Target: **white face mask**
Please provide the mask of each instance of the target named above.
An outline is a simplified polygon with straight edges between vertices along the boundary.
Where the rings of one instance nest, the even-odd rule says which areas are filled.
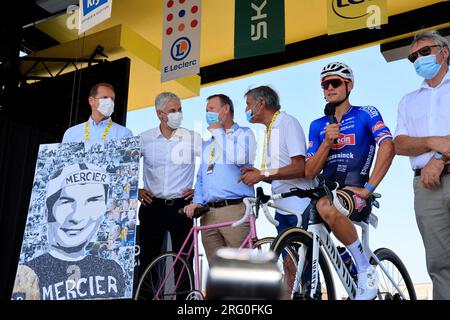
[[[174,129],[178,129],[181,125],[183,117],[182,116],[182,112],[178,112],[174,113],[171,113],[167,114],[168,119],[167,124],[170,128]]]
[[[99,106],[97,110],[102,114],[108,117],[113,113],[114,109],[114,101],[110,98],[103,98],[99,99]]]

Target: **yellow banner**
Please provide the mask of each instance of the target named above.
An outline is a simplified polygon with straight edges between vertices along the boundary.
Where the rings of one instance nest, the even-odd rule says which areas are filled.
[[[379,29],[382,24],[388,24],[387,0],[325,0],[327,3],[327,8],[328,22],[327,33],[330,35],[364,28],[373,29]]]

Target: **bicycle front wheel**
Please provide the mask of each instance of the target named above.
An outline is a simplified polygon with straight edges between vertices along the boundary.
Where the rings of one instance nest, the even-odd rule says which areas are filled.
[[[277,265],[278,269],[281,273],[285,283],[290,281],[285,278],[289,276],[289,266],[295,270],[297,266],[297,261],[298,259],[296,253],[289,248],[287,248],[282,254],[278,254]],[[272,251],[271,246],[275,238],[273,237],[266,237],[262,238],[255,242],[254,246],[254,250],[257,250],[261,252],[267,252]]]
[[[417,300],[414,287],[408,272],[405,266],[398,256],[391,250],[386,248],[379,248],[374,253],[392,278],[393,282],[392,283],[383,271],[373,258],[371,258],[371,263],[376,269],[378,273],[379,279],[378,299],[383,300]],[[394,285],[394,282],[397,286],[397,289]]]
[[[281,253],[285,252],[284,256],[285,270],[286,275],[285,280],[286,287],[288,288],[287,294],[295,299],[309,299],[310,293],[310,288],[311,274],[307,272],[312,256],[312,246],[313,240],[310,233],[300,228],[294,227],[285,230],[275,238],[272,244],[271,249],[277,256],[284,255]],[[333,278],[321,247],[319,253],[319,272],[320,290],[316,295],[316,299],[325,300],[336,300]],[[298,259],[298,251],[301,247],[305,248],[307,253],[302,274],[302,281],[303,285],[299,292],[292,293],[292,288],[296,274]],[[292,266],[286,266],[286,262],[291,260],[286,258],[288,252],[292,252],[295,253],[296,261],[295,268]]]
[[[190,265],[185,258],[180,257],[175,261],[177,253],[172,252],[168,252],[160,255],[151,262],[141,277],[138,284],[135,295],[135,300],[179,300],[186,299],[189,293],[194,290],[194,276]]]

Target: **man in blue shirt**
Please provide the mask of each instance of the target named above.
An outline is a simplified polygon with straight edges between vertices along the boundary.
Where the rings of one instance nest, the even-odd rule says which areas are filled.
[[[201,224],[206,225],[238,220],[245,214],[244,197],[254,197],[254,186],[247,186],[243,182],[239,182],[242,168],[248,168],[253,166],[256,148],[256,141],[252,129],[245,127],[241,127],[233,121],[234,112],[233,103],[227,95],[219,94],[208,97],[206,120],[209,125],[208,129],[212,134],[212,138],[204,142],[202,148],[202,160],[198,171],[194,194],[193,203],[185,207],[184,211],[188,217],[192,218],[195,209],[204,206],[208,206],[210,210],[201,219]],[[246,223],[237,227],[227,227],[202,231],[202,240],[208,261],[213,257],[217,249],[221,247],[239,247],[249,232],[249,225]]]
[[[74,142],[97,143],[101,143],[106,140],[112,140],[129,137],[133,136],[132,132],[125,127],[113,122],[110,117],[114,110],[114,105],[115,95],[113,86],[107,83],[97,83],[90,91],[88,101],[92,111],[91,116],[88,121],[74,126],[66,130],[63,137],[62,143]]]

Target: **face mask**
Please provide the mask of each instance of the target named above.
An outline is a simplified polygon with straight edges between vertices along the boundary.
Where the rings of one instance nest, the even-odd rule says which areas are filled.
[[[206,121],[208,125],[210,125],[215,122],[219,122],[219,114],[214,112],[207,112],[206,115]]]
[[[429,56],[424,56],[417,59],[414,64],[415,69],[417,74],[422,77],[426,79],[431,79],[435,77],[439,71],[441,66],[441,65],[436,62],[436,55],[427,55]]]
[[[251,123],[254,117],[253,109],[250,109],[246,111],[246,115],[248,122],[250,122]],[[251,108],[253,108],[257,106],[258,104],[257,102],[254,107]]]
[[[254,114],[253,116],[253,112],[250,108],[250,110],[246,111],[246,115],[248,122],[250,122],[251,124]]]
[[[103,99],[99,99],[99,106],[97,110],[102,114],[108,117],[113,113],[114,109],[114,101],[110,98],[101,98]]]
[[[182,114],[182,112],[177,112],[175,113],[171,113],[167,114],[168,119],[167,124],[170,128],[174,129],[178,129],[181,125],[182,119],[183,119]]]

